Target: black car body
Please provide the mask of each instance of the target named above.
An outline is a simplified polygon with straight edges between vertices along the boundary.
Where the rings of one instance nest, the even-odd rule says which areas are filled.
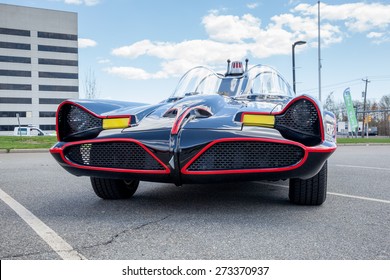
[[[335,129],[335,118],[333,114],[323,110],[321,104],[313,98],[305,95],[295,97],[289,86],[277,71],[267,66],[257,65],[244,71],[241,61],[228,64],[227,74],[218,74],[205,67],[196,67],[187,72],[180,81],[173,95],[160,103],[155,105],[105,100],[69,100],[62,103],[57,110],[57,136],[59,141],[51,150],[52,155],[66,170],[75,175],[91,177],[92,185],[97,195],[107,199],[130,197],[135,192],[139,181],[171,182],[177,185],[183,184],[262,180],[281,180],[290,179],[290,200],[296,204],[317,205],[322,204],[326,197],[327,159],[336,150]]]

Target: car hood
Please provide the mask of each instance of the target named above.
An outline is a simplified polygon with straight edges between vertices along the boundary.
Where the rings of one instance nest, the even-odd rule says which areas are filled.
[[[199,110],[201,113],[196,114],[183,124],[182,128],[189,129],[232,129],[241,130],[241,122],[237,121],[237,117],[244,112],[249,112],[267,114],[280,112],[286,105],[290,99],[283,99],[263,100],[259,101],[253,100],[238,100],[218,95],[206,95],[204,96],[193,96],[171,103],[161,103],[157,106],[145,106],[142,110],[137,113],[138,118],[136,126],[125,130],[126,131],[133,130],[131,131],[153,129],[172,129],[175,124],[183,114],[191,112],[191,110]],[[147,115],[144,111],[148,111]]]

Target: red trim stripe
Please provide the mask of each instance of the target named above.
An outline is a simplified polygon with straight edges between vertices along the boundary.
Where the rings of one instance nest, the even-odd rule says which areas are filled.
[[[330,153],[334,151],[337,147],[307,147],[300,143],[292,141],[286,140],[281,140],[262,138],[225,138],[212,141],[198,152],[181,170],[182,174],[189,175],[218,175],[229,174],[252,173],[256,173],[279,172],[288,171],[296,169],[303,165],[306,161],[309,153],[313,153],[317,152],[324,153]],[[194,162],[211,147],[217,143],[226,142],[233,142],[235,141],[254,141],[270,143],[276,143],[293,145],[301,147],[305,153],[301,161],[297,164],[292,166],[280,168],[272,168],[250,169],[224,170],[192,171],[188,170],[192,163]]]
[[[49,150],[52,153],[59,153],[64,162],[73,167],[90,170],[101,171],[115,172],[128,173],[154,174],[170,174],[170,169],[158,158],[144,145],[140,141],[133,139],[124,139],[108,138],[103,139],[91,140],[86,140],[74,142],[70,142],[66,144],[60,148],[55,147]],[[165,170],[151,170],[131,169],[111,168],[80,165],[72,162],[67,159],[64,154],[65,149],[71,146],[85,144],[102,143],[106,143],[109,142],[130,142],[134,143],[138,145],[142,148],[158,162]]]

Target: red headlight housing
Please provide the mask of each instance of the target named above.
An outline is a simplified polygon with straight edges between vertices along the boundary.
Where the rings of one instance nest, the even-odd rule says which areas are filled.
[[[319,144],[323,141],[322,120],[318,106],[310,100],[306,98],[300,98],[287,107],[280,115],[275,115],[275,128],[280,131],[283,137],[287,138],[287,139],[299,142],[307,146],[314,146]]]

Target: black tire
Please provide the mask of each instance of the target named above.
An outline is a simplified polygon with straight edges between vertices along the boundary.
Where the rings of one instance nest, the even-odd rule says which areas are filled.
[[[292,203],[302,205],[320,205],[326,200],[327,184],[327,160],[320,171],[316,175],[311,178],[307,179],[290,179],[289,186],[289,198]]]
[[[138,188],[139,182],[138,180],[128,180],[130,181],[115,179],[107,179],[101,178],[91,177],[91,183],[94,191],[97,196],[103,199],[126,199],[132,197]]]

